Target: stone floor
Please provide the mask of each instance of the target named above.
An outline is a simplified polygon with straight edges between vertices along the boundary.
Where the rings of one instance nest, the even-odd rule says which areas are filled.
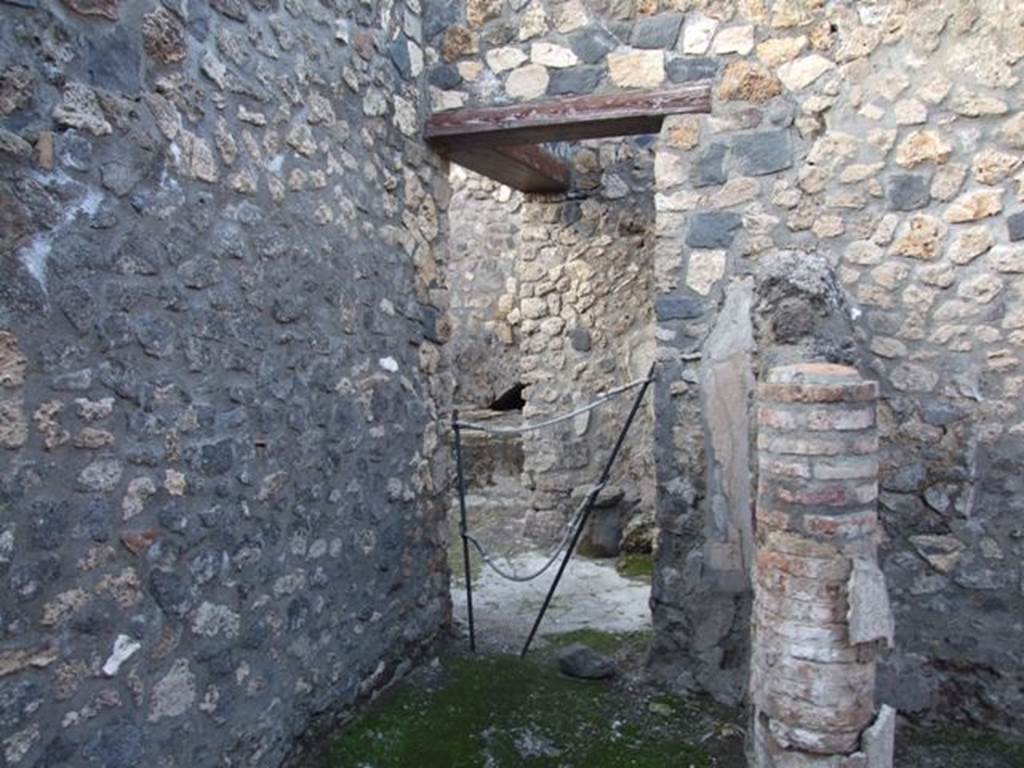
[[[649,576],[627,578],[616,571],[616,559],[592,559],[574,555],[566,569],[538,633],[539,637],[587,629],[606,633],[629,634],[649,631],[651,626],[649,602],[650,589]],[[481,647],[502,652],[520,648],[527,636],[559,567],[560,559],[535,580],[523,583],[505,580],[483,563],[477,552],[471,551],[474,612],[477,640]],[[521,500],[497,501],[492,497],[477,495],[466,497],[471,532],[487,550],[499,556],[499,564],[504,570],[519,574],[534,573],[548,561],[551,549],[542,551],[521,536],[523,507]],[[452,594],[456,631],[468,637],[465,580],[460,537],[457,528],[457,513],[453,511],[452,519],[450,561],[453,575]]]
[[[648,632],[651,625],[648,603],[650,588],[648,579],[625,578],[616,571],[614,560],[593,560],[574,557],[567,568],[539,630],[539,636],[572,632],[587,629],[618,634]],[[504,580],[488,568],[481,568],[474,580],[474,612],[477,640],[483,647],[504,650],[520,647],[526,637],[558,568],[557,562],[539,578],[527,583],[517,583]],[[454,580],[452,594],[456,626],[461,636],[468,633],[464,578]],[[509,559],[507,563],[515,572],[528,573],[542,566],[548,559],[543,553],[527,552]]]

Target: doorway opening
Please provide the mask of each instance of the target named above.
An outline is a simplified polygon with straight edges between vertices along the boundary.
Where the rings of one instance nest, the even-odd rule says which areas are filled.
[[[651,137],[584,141],[555,149],[572,171],[572,194],[525,194],[452,164],[450,176],[448,280],[452,326],[448,349],[455,404],[461,418],[501,428],[531,424],[579,409],[603,392],[644,377],[654,357],[654,151]],[[500,437],[472,431],[462,432],[469,530],[500,568],[522,577],[547,565],[586,494],[597,479],[630,407],[632,391],[551,428]],[[535,641],[543,644],[572,633],[648,634],[650,629],[649,593],[655,535],[652,401],[647,399],[630,431],[607,486],[603,490]],[[502,578],[474,551],[471,566],[478,641],[505,651],[522,645],[557,568],[552,567],[536,579],[525,583]],[[465,630],[466,609],[456,500],[451,514],[453,597],[456,626]]]

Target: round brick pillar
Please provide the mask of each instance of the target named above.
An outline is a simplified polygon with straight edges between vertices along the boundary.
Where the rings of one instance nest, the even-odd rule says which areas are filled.
[[[828,766],[849,768],[884,765],[885,757],[868,760],[873,733],[876,660],[882,641],[892,641],[892,621],[883,579],[876,560],[878,447],[876,419],[877,382],[863,380],[853,368],[821,363],[809,363],[773,369],[759,388],[758,425],[759,479],[756,512],[755,600],[753,614],[751,688],[754,765],[760,768]],[[891,710],[886,709],[885,738],[891,746]]]

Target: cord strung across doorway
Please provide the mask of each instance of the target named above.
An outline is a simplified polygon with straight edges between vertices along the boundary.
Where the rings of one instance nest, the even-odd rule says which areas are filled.
[[[467,607],[471,649],[475,651],[475,637],[470,566],[470,544],[477,550],[485,564],[501,577],[514,582],[526,582],[537,578],[548,570],[564,551],[563,559],[521,653],[522,658],[526,655],[589,517],[598,496],[608,483],[612,467],[649,386],[655,380],[653,362],[646,377],[599,394],[593,401],[559,416],[514,427],[500,427],[459,420],[457,411],[452,412],[452,421],[460,514],[459,532],[463,542],[463,555],[467,596]],[[565,422],[591,410],[635,388],[639,388],[629,413],[599,477],[570,517],[555,549],[540,568],[528,574],[519,574],[510,569],[503,568],[469,531],[467,523],[465,486],[462,457],[461,434],[462,430],[474,430],[497,436],[519,435]]]

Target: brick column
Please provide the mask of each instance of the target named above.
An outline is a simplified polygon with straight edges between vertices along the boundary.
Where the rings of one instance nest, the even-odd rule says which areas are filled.
[[[817,362],[773,369],[759,389],[758,434],[759,479],[756,515],[756,549],[751,688],[754,766],[763,768],[891,768],[895,712],[885,705],[877,715],[874,701],[876,658],[883,643],[892,644],[893,626],[883,577],[877,565],[876,546],[879,533],[877,514],[878,439],[876,421],[877,382],[863,380],[853,368]]]

